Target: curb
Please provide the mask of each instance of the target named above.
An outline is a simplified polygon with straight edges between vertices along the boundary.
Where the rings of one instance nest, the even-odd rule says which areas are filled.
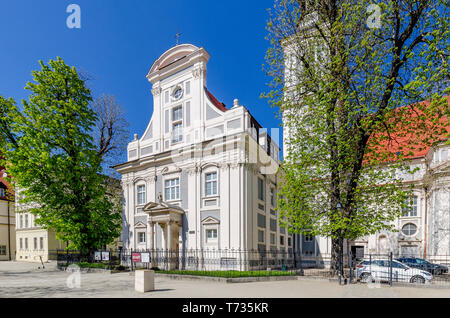
[[[297,280],[299,276],[273,276],[251,277],[239,277],[235,278],[215,277],[205,276],[185,275],[169,274],[155,273],[155,277],[167,278],[174,280],[183,280],[198,281],[200,280],[205,281],[225,283],[244,283],[259,282],[278,281]],[[134,272],[130,272],[129,275],[134,277]]]
[[[112,271],[107,269],[89,268],[80,268],[79,272],[82,273],[97,273],[112,274]],[[71,272],[75,272],[75,270],[59,269],[62,271]]]

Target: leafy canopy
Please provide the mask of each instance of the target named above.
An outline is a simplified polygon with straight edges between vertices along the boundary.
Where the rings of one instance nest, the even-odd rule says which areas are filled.
[[[293,232],[331,237],[334,245],[338,237],[354,239],[381,231],[393,229],[393,222],[407,205],[417,167],[410,159],[417,153],[448,137],[448,100],[443,95],[448,94],[449,19],[448,4],[440,0],[418,1],[377,1],[380,11],[378,27],[373,27],[374,10],[367,10],[372,3],[366,0],[340,1],[310,1],[276,0],[267,27],[271,45],[267,52],[265,70],[271,79],[269,92],[264,95],[282,114],[285,137],[284,144],[287,154],[281,169],[282,181],[278,203],[281,224]],[[432,101],[427,103],[417,103],[425,100]]]
[[[8,121],[3,123],[8,129],[9,137],[5,138],[6,142],[3,150],[9,173],[18,187],[19,198],[29,211],[37,216],[36,223],[55,231],[58,238],[69,243],[69,247],[80,249],[99,248],[111,242],[119,236],[121,218],[119,205],[112,200],[101,174],[101,159],[91,136],[91,131],[96,121],[96,114],[89,106],[91,93],[79,76],[75,68],[67,65],[62,59],[50,60],[47,66],[40,60],[41,70],[32,72],[34,82],[29,82],[25,88],[31,92],[28,101],[23,101],[23,109],[19,109],[12,99],[0,98],[0,103],[7,115]]]

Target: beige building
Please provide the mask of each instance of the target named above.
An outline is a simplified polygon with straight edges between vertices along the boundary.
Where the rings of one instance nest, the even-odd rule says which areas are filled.
[[[16,246],[16,242],[15,237],[16,236],[15,229],[14,201],[8,195],[8,187],[6,183],[1,176],[3,175],[3,171],[0,171],[1,175],[0,176],[0,261],[11,260],[15,259]]]
[[[16,190],[16,245],[17,249],[16,256],[17,261],[44,262],[51,260],[56,260],[56,251],[59,249],[63,249],[65,245],[61,241],[57,240],[54,232],[43,228],[39,225],[36,222],[37,217],[28,211],[31,207],[19,202],[20,190]]]
[[[15,258],[16,247],[15,242],[15,226],[14,203],[14,194],[11,187],[6,180],[5,180],[7,176],[4,167],[0,166],[0,261],[10,260],[14,260]]]
[[[17,208],[16,217],[17,221],[16,238],[17,253],[16,258],[17,261],[44,262],[57,259],[57,250],[65,249],[67,244],[57,239],[54,231],[42,228],[36,221],[37,217],[28,211],[31,207],[19,202],[20,193],[19,189],[16,194],[16,204]],[[118,180],[111,178],[107,178],[107,185],[111,190],[111,194],[119,200],[122,200],[122,189]],[[119,238],[106,247],[110,249],[116,250],[122,246],[120,238]]]

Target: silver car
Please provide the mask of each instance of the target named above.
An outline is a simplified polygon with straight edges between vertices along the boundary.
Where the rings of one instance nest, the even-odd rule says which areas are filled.
[[[356,266],[356,277],[362,282],[383,281],[389,281],[390,261],[388,260],[373,260],[371,261],[363,261]],[[392,262],[392,281],[395,282],[424,283],[429,283],[433,277],[429,272],[411,267],[394,260]]]

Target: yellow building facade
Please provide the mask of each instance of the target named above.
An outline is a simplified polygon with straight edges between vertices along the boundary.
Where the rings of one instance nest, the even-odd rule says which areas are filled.
[[[0,195],[0,261],[4,261],[15,260],[16,248],[16,237],[15,224],[14,203],[4,197]]]
[[[17,248],[16,259],[18,261],[41,262],[47,262],[50,260],[56,260],[56,251],[65,247],[64,243],[57,239],[55,234],[53,231],[41,228],[34,223],[34,216],[27,212],[23,213],[18,213],[16,216],[18,221],[16,233],[16,244]]]

